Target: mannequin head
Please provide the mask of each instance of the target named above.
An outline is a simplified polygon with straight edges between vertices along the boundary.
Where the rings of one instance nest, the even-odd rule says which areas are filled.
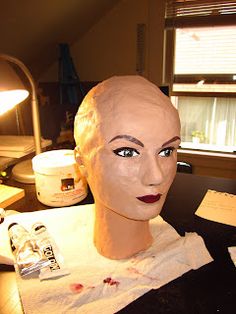
[[[160,212],[166,197],[167,193],[176,173],[177,151],[180,141],[180,126],[178,113],[169,100],[154,84],[139,76],[121,76],[111,78],[99,84],[88,93],[81,105],[75,119],[75,138],[78,151],[76,155],[77,160],[90,187],[95,201],[95,209],[97,217],[104,216],[104,212],[117,220],[131,225],[137,223],[140,227],[146,225],[149,220],[157,216]]]

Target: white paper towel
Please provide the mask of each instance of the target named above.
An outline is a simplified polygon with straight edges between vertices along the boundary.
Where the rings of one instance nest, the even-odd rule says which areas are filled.
[[[40,221],[44,223],[55,240],[64,256],[67,265],[71,274],[54,280],[41,281],[37,278],[23,279],[17,274],[17,281],[24,310],[26,314],[65,313],[95,313],[109,314],[118,311],[151,289],[157,289],[192,269],[196,269],[212,261],[210,256],[201,237],[194,233],[187,233],[183,238],[167,223],[159,216],[151,221],[151,229],[154,239],[153,245],[147,250],[137,254],[131,258],[123,260],[110,260],[98,254],[93,244],[93,231],[94,205],[89,204],[20,214],[6,217],[5,221],[0,227],[0,263],[9,262],[12,258],[7,231],[8,225],[12,222],[17,222],[30,229],[33,223]]]

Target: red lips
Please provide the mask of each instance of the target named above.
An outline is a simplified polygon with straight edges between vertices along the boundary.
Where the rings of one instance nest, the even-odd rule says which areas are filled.
[[[155,195],[147,195],[139,197],[137,197],[137,199],[143,202],[148,203],[154,203],[158,201],[160,199],[161,195],[162,194],[159,194]]]

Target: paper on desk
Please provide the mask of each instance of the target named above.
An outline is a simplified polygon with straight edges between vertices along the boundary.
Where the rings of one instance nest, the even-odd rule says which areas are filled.
[[[236,268],[236,246],[233,247],[228,247],[228,251],[230,255],[231,259],[233,262]]]
[[[159,216],[151,221],[151,229],[154,239],[152,247],[145,251],[140,253],[129,259],[119,260],[110,260],[98,254],[93,244],[93,205],[82,205],[70,207],[54,209],[8,216],[0,227],[0,254],[11,259],[11,254],[7,232],[7,226],[12,222],[18,222],[28,229],[37,221],[43,222],[59,246],[60,250],[65,257],[65,261],[70,271],[70,275],[53,280],[39,282],[39,278],[23,279],[18,275],[18,285],[25,314],[66,313],[99,313],[106,314],[115,313],[151,289],[157,289],[192,269],[196,269],[212,261],[201,237],[194,233],[188,233],[183,237],[179,236],[175,230]]]
[[[19,161],[15,158],[11,157],[4,157],[0,156],[0,171],[3,171],[10,166],[15,164]]]
[[[1,208],[5,208],[11,204],[24,197],[25,196],[25,192],[24,189],[19,188],[2,184],[0,184],[0,206]]]
[[[34,138],[33,136],[24,136],[4,135],[0,135],[0,156],[7,157],[18,158],[23,157],[35,151],[35,147]],[[44,148],[51,145],[53,141],[41,138],[41,147]]]
[[[227,224],[232,226],[236,226],[236,195],[231,194],[222,192],[218,192],[213,190],[208,190],[198,208],[195,214],[203,218],[217,222]]]

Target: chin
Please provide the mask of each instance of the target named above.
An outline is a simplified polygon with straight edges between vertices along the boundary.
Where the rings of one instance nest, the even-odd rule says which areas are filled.
[[[155,218],[160,214],[161,210],[160,208],[160,210],[156,210],[154,213],[150,213],[150,215],[143,215],[146,217],[142,217],[144,218],[139,220],[150,220]]]
[[[162,207],[160,209],[160,206],[156,206],[152,208],[151,207],[147,209],[148,208],[143,208],[143,207],[135,212],[135,214],[126,213],[128,214],[125,214],[124,211],[121,215],[126,218],[131,220],[142,221],[147,221],[152,219],[156,217],[160,214]]]

